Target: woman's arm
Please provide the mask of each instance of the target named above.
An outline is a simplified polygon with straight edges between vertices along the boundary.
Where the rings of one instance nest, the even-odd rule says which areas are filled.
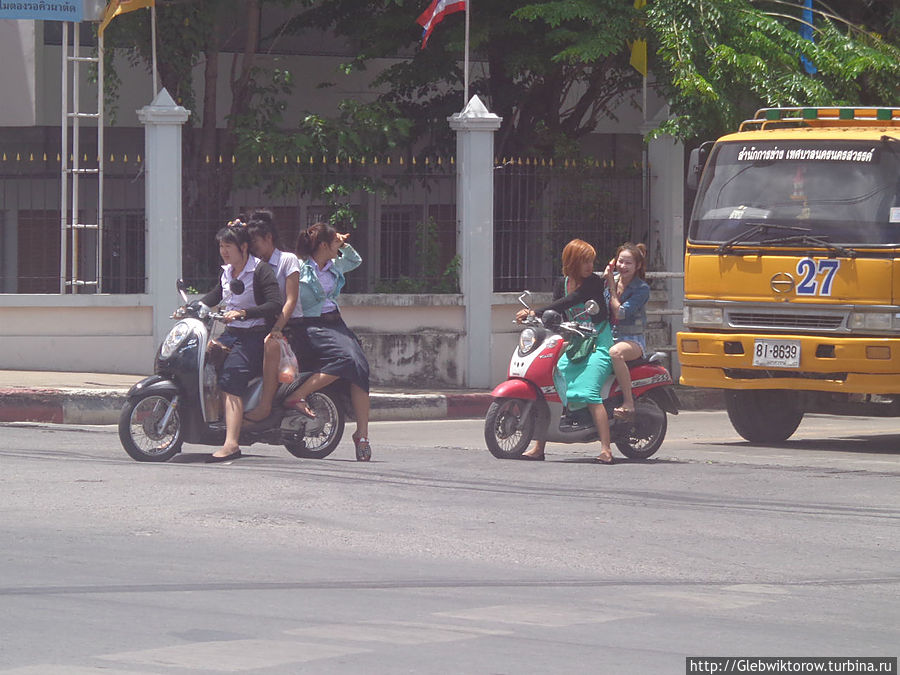
[[[269,264],[258,264],[254,273],[254,299],[258,305],[245,310],[245,318],[257,318],[261,317],[270,320],[274,319],[280,311],[284,303],[281,294],[274,272]]]
[[[623,303],[617,295],[611,293],[610,298],[610,308],[612,313],[620,323],[628,323],[637,318],[637,314],[649,300],[650,292],[649,285],[640,281],[633,290],[629,293],[627,298]],[[623,297],[627,294],[623,293]]]
[[[362,259],[358,252],[348,243],[344,243],[340,250],[342,255],[336,259],[334,264],[336,269],[343,273],[353,270],[361,265]]]
[[[285,286],[285,302],[280,315],[273,326],[272,332],[280,332],[291,318],[296,307],[299,295],[299,271],[291,273],[286,279]]]
[[[536,316],[541,316],[544,311],[551,310],[562,312],[578,304],[583,303],[590,299],[594,299],[601,307],[601,315],[604,315],[603,308],[605,304],[603,291],[604,287],[604,283],[600,276],[593,274],[584,280],[580,286],[574,291],[547,306],[535,311]]]
[[[221,281],[216,286],[201,299],[201,302],[208,307],[214,307],[221,303],[223,296]]]

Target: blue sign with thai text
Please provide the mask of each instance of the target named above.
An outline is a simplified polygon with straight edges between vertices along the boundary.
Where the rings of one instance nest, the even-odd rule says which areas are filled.
[[[0,0],[0,19],[39,20],[78,22],[82,21],[83,15],[83,5],[81,0]]]

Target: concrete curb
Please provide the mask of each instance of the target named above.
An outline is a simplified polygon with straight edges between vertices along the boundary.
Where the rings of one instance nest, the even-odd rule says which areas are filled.
[[[120,412],[125,402],[125,391],[117,389],[43,388],[0,388],[0,422],[31,422],[109,425],[118,423]],[[490,393],[416,393],[412,394],[371,392],[371,420],[376,421],[403,421],[478,418],[484,416],[492,400]],[[675,387],[682,410],[720,410],[725,407],[721,390]]]

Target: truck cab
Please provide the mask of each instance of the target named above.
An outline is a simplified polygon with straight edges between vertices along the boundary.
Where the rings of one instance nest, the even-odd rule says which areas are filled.
[[[900,416],[900,108],[773,108],[760,110],[736,132],[692,153],[689,179],[700,177],[687,235],[685,265],[684,331],[677,335],[682,385],[723,389],[729,416],[737,432],[752,442],[778,442],[790,437],[806,412]]]

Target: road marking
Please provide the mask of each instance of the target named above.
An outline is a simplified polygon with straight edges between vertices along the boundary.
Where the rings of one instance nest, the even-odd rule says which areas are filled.
[[[368,652],[365,649],[280,640],[243,639],[237,640],[190,643],[144,650],[102,655],[98,657],[105,660],[156,668],[160,667],[229,672],[267,668]]]
[[[387,622],[368,622],[340,624],[328,624],[285,631],[286,633],[306,638],[312,637],[339,640],[366,641],[404,645],[417,645],[431,643],[451,642],[487,636],[510,635],[510,631],[483,629],[452,625],[389,621]]]
[[[451,612],[440,612],[435,615],[446,617],[476,621],[483,621],[554,628],[561,628],[577,624],[600,623],[649,616],[644,612],[599,606],[595,608],[537,604],[513,605],[496,605]]]
[[[135,670],[130,668],[126,671],[113,669],[106,665],[94,667],[51,664],[40,664],[0,671],[4,675],[97,675],[101,673],[105,675],[154,675],[153,671]]]

